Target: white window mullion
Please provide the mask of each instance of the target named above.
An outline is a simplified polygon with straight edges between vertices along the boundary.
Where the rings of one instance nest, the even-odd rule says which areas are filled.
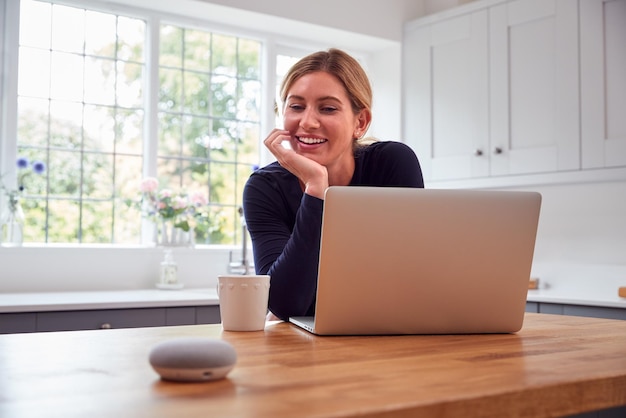
[[[144,161],[143,176],[156,176],[157,172],[158,127],[158,103],[159,81],[159,65],[160,18],[153,16],[147,20],[146,54],[145,65],[146,70],[144,98],[145,102],[144,139]]]
[[[261,134],[259,139],[260,143],[260,167],[272,162],[275,158],[263,144],[265,138],[264,134],[268,133],[274,128],[275,122],[275,115],[274,111],[275,99],[276,71],[276,44],[272,38],[264,43],[264,47],[262,51],[262,72],[261,76],[262,84],[262,103],[265,104],[261,106]]]
[[[19,61],[19,32],[20,0],[0,0],[0,7],[4,12],[4,20],[0,25],[0,29],[4,29],[4,37],[0,38],[2,47],[0,61],[1,66],[0,79],[2,83],[0,90],[2,100],[0,104],[1,117],[0,124],[0,173],[6,173],[12,177],[2,179],[6,184],[13,185],[16,180],[15,175],[15,163],[17,156],[17,88]]]
[[[144,104],[144,110],[143,161],[143,177],[157,177],[158,129],[158,103],[159,81],[159,67],[160,19],[153,15],[146,20],[147,26],[147,31],[145,53]],[[142,243],[146,244],[153,241],[156,227],[152,221],[142,217]]]

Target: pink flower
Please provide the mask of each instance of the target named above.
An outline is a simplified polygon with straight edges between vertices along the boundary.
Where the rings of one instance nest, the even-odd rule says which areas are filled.
[[[172,199],[172,205],[173,209],[177,210],[184,209],[187,207],[187,201],[184,197],[180,196],[177,196]]]
[[[157,179],[153,177],[148,177],[144,179],[143,179],[140,185],[140,191],[143,193],[150,193],[154,192],[158,189],[159,183]]]
[[[190,201],[194,206],[199,207],[204,206],[208,204],[208,201],[204,194],[200,192],[194,192],[190,197]]]
[[[173,194],[171,189],[162,189],[159,194],[159,198],[163,199],[164,198],[168,198],[172,196],[172,194]]]

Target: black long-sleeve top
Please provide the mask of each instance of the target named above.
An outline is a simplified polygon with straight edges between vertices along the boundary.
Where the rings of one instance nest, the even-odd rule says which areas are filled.
[[[281,319],[286,320],[291,316],[310,315],[314,314],[320,245],[323,205],[323,200],[303,193],[298,178],[275,162],[254,172],[247,181],[243,194],[243,205],[246,222],[252,241],[256,274],[269,274],[271,278],[269,301],[269,310]],[[417,157],[410,147],[400,142],[385,141],[374,143],[355,151],[355,170],[349,186],[424,187],[421,169]]]

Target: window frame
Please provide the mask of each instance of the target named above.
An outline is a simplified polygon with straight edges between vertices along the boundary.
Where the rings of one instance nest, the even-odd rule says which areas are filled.
[[[305,20],[293,20],[243,9],[230,8],[198,0],[179,0],[175,2],[155,2],[148,0],[113,0],[56,0],[57,3],[117,13],[148,20],[171,15],[176,21],[186,25],[199,25],[212,31],[252,39],[259,39],[262,43],[262,85],[261,130],[266,133],[276,124],[273,106],[276,83],[276,56],[282,52],[289,54],[295,50],[303,53],[337,47],[368,60],[388,59],[388,51],[399,59],[401,42],[310,23]],[[163,248],[140,245],[103,244],[26,244],[21,247],[8,248],[0,246],[0,262],[3,279],[0,288],[1,292],[38,292],[123,290],[153,288],[163,256]],[[8,132],[17,132],[17,84],[13,82],[18,64],[17,50],[7,46],[19,43],[19,0],[0,0],[0,11],[4,11],[0,24],[0,85],[0,173],[14,166],[16,154],[16,142],[6,140]],[[174,248],[174,257],[179,263],[179,277],[186,288],[214,288],[217,275],[226,273],[230,262],[240,260],[242,247],[238,245],[198,245],[194,248]],[[260,165],[265,165],[276,159],[261,145]],[[375,84],[375,76],[386,79],[388,75],[388,65],[383,72],[370,74]],[[247,259],[251,259],[251,246],[247,246]],[[176,6],[176,11],[162,9]],[[395,115],[401,110],[393,108]],[[151,28],[159,28],[152,23]]]
[[[145,78],[144,83],[144,108],[145,112],[144,131],[143,177],[156,177],[157,169],[158,105],[158,92],[156,88],[148,89],[149,86],[159,86],[159,29],[162,24],[170,24],[182,27],[207,31],[212,33],[257,41],[261,46],[261,119],[259,124],[261,132],[267,132],[274,123],[273,106],[268,105],[273,102],[274,90],[266,87],[276,85],[275,72],[267,70],[275,66],[277,51],[285,48],[275,43],[272,36],[236,27],[230,27],[211,20],[179,15],[162,11],[147,10],[125,4],[105,3],[98,0],[37,0],[136,18],[146,21]],[[17,138],[17,94],[18,54],[5,54],[0,57],[0,62],[7,71],[3,74],[1,87],[2,99],[0,110],[7,109],[0,123],[0,148],[2,152],[0,158],[0,173],[10,173],[2,179],[11,186],[15,181],[13,166],[17,155],[17,143],[3,138]],[[20,0],[0,0],[0,8],[5,9],[5,18],[2,22],[2,35],[6,51],[17,51],[19,43],[19,24]],[[140,242],[144,245],[149,245],[153,238],[153,226],[149,221],[143,220]],[[259,146],[261,151],[258,160],[261,165],[268,163],[274,159],[263,147]],[[316,49],[312,46],[307,49],[298,48],[303,54]],[[240,235],[236,234],[235,245],[240,245]],[[28,245],[49,245],[50,243],[33,243]],[[121,244],[111,243],[102,245],[118,246]],[[6,203],[0,200],[0,208]],[[82,243],[68,245],[90,245]],[[65,245],[63,242],[54,245]]]

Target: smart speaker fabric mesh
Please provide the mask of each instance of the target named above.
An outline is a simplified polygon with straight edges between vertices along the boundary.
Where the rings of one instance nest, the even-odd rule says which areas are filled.
[[[230,343],[222,340],[207,338],[182,338],[168,341],[157,344],[150,352],[149,361],[153,368],[166,380],[181,380],[185,381],[202,380],[213,380],[224,377],[234,366],[237,359],[236,352]]]

